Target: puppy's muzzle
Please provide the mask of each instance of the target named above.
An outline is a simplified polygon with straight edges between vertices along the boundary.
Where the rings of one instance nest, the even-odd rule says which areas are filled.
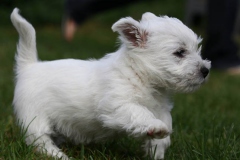
[[[205,79],[209,73],[209,69],[205,67],[202,67],[200,70],[202,74],[202,75]]]

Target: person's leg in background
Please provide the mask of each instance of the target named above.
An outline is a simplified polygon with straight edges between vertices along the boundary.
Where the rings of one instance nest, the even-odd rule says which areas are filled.
[[[233,36],[234,26],[236,20],[238,5],[238,0],[208,0],[207,11],[207,34],[206,32],[207,39],[206,44],[203,55],[208,59],[212,61],[212,67],[218,69],[227,71],[233,74],[240,74],[240,59],[238,55],[238,48],[233,40]]]
[[[94,15],[101,12],[106,10],[115,8],[123,6],[137,1],[142,1],[140,0],[92,0],[66,0],[65,5],[65,10],[67,15],[66,15],[63,26],[64,37],[67,41],[71,41],[77,28],[77,26],[84,22],[85,20]]]

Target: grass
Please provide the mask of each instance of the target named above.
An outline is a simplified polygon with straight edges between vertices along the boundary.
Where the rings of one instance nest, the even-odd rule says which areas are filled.
[[[189,94],[177,94],[174,98],[175,106],[172,112],[173,124],[172,144],[166,153],[166,159],[175,160],[236,160],[240,159],[240,102],[239,98],[240,80],[240,76],[230,76],[224,73],[212,70],[209,81],[196,92]],[[75,58],[86,59],[90,57],[99,58],[106,53],[112,52],[117,49],[116,40],[117,34],[112,33],[111,29],[111,25],[122,16],[131,15],[140,20],[140,14],[150,7],[152,12],[158,14],[162,13],[183,18],[183,14],[181,9],[175,10],[171,3],[180,3],[180,1],[174,0],[170,0],[171,2],[164,1],[160,4],[157,2],[145,3],[143,2],[136,5],[106,12],[91,19],[85,23],[77,33],[73,43],[66,43],[62,38],[60,26],[39,26],[36,28],[37,32],[37,43],[40,60],[48,60],[68,58]],[[12,106],[12,102],[14,86],[13,74],[14,62],[14,53],[16,49],[17,34],[13,27],[9,27],[0,26],[0,160],[22,160],[31,159],[38,160],[53,159],[43,154],[36,153],[34,146],[26,146],[24,140],[25,136],[15,124]],[[70,143],[63,145],[63,151],[68,155],[76,159],[95,160],[128,160],[151,159],[145,156],[141,148],[141,142],[132,139],[127,136],[116,141],[108,141],[102,144],[95,144],[75,146]]]

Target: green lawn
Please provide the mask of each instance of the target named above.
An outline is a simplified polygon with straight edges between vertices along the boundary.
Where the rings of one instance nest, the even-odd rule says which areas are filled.
[[[188,94],[177,94],[174,98],[175,102],[175,106],[172,111],[173,125],[172,143],[166,154],[166,159],[185,160],[201,160],[205,159],[210,160],[240,160],[240,76],[230,76],[222,72],[212,70],[209,81],[196,92]],[[164,0],[160,7],[155,7],[159,3],[155,2],[146,4],[142,3],[122,9],[106,12],[89,20],[81,27],[72,43],[68,43],[63,40],[60,26],[40,26],[36,27],[37,33],[37,45],[40,59],[45,60],[50,60],[68,58],[79,58],[83,59],[92,58],[100,58],[106,53],[112,52],[117,49],[116,40],[117,34],[111,32],[111,24],[123,16],[131,15],[140,20],[141,13],[146,12],[145,7],[151,7],[153,12],[157,14],[168,14],[182,18],[182,10],[174,10],[174,7]],[[0,160],[26,160],[30,159],[39,160],[51,159],[44,155],[36,153],[34,147],[25,145],[24,140],[24,134],[20,134],[20,129],[16,126],[11,103],[12,103],[14,84],[14,76],[13,72],[14,66],[14,54],[18,37],[17,33],[12,26],[0,26]],[[139,159],[149,159],[148,157],[144,158],[144,154],[141,148],[141,143],[128,137],[114,141],[108,141],[103,144],[92,144],[84,146],[75,146],[70,143],[63,145],[63,149],[66,154],[77,159],[110,160],[119,160],[126,159],[130,160]],[[176,0],[170,0],[173,2],[179,2]],[[122,10],[125,11],[123,15]],[[160,8],[160,11],[156,10]]]

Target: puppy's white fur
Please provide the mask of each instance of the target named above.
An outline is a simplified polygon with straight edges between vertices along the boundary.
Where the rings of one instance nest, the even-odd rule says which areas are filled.
[[[120,34],[121,46],[116,52],[107,55],[99,60],[89,60],[89,61],[69,59],[52,61],[39,61],[37,57],[35,30],[27,21],[18,14],[18,9],[14,9],[11,15],[11,19],[20,36],[16,57],[16,84],[13,103],[16,115],[19,120],[27,130],[27,135],[26,142],[38,146],[39,151],[45,151],[50,155],[60,157],[67,159],[67,157],[54,143],[50,136],[60,134],[72,140],[76,143],[87,143],[93,141],[100,141],[119,134],[127,134],[145,140],[145,148],[146,152],[152,154],[156,147],[155,159],[163,158],[165,149],[170,145],[170,135],[172,128],[172,119],[170,114],[173,104],[170,99],[171,94],[176,91],[187,92],[197,89],[205,80],[210,68],[210,62],[206,61],[201,58],[199,44],[201,40],[187,27],[182,22],[175,18],[163,17],[158,17],[151,13],[144,13],[140,22],[129,17],[120,19],[111,28]]]

